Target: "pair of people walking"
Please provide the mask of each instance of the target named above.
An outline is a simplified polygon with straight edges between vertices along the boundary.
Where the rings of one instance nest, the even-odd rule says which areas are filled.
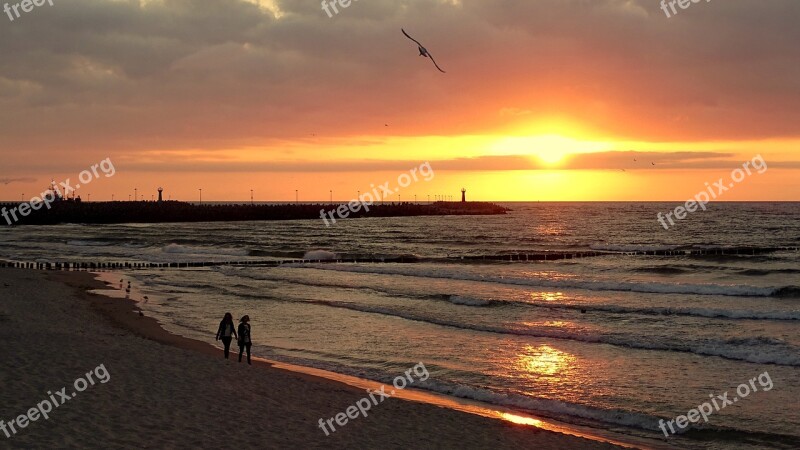
[[[216,340],[222,340],[224,347],[224,357],[228,360],[230,347],[233,337],[237,338],[237,343],[239,347],[239,362],[242,362],[243,353],[246,349],[247,357],[247,363],[251,365],[251,333],[250,320],[248,315],[243,316],[240,320],[238,328],[238,334],[234,326],[233,318],[231,313],[226,313],[219,326],[216,336]]]

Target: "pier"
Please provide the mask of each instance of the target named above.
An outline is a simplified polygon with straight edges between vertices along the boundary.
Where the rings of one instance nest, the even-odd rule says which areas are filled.
[[[239,221],[304,220],[320,219],[322,213],[335,210],[343,205],[336,203],[254,204],[198,204],[174,201],[142,201],[88,202],[59,201],[51,204],[49,209],[42,207],[36,211],[26,207],[27,215],[23,216],[16,210],[13,216],[8,214],[9,219],[0,219],[0,225],[46,225],[70,223],[79,224],[165,223]],[[504,215],[510,210],[496,204],[483,202],[448,202],[438,201],[430,203],[394,202],[378,203],[348,215],[352,218],[463,215]],[[0,210],[19,209],[21,204],[5,203],[0,205]]]

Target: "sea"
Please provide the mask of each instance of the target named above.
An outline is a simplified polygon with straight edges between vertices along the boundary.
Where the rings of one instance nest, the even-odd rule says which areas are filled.
[[[0,260],[47,262],[231,262],[210,267],[119,270],[113,276],[134,284],[141,309],[172,332],[211,343],[223,314],[250,315],[255,356],[388,383],[420,362],[431,374],[412,388],[497,406],[548,420],[648,439],[674,448],[800,448],[800,224],[800,203],[712,203],[665,230],[656,215],[674,210],[676,203],[502,203],[511,210],[505,215],[344,219],[329,227],[322,220],[154,224],[24,226],[0,228]],[[600,256],[541,260],[497,260],[502,255],[576,254],[600,251]],[[680,429],[675,417],[688,415],[697,419]],[[272,266],[234,264],[254,261],[283,263]],[[369,263],[329,262],[356,258],[373,259]],[[712,409],[704,418],[689,413],[697,408]],[[746,249],[738,254],[722,254],[731,248]],[[383,262],[402,256],[409,263]]]

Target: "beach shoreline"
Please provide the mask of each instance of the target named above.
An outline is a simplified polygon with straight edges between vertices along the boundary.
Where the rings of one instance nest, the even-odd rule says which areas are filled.
[[[6,325],[38,323],[35,314],[43,314],[46,323],[59,322],[61,339],[51,339],[48,360],[55,366],[75,366],[75,360],[63,360],[67,354],[77,352],[82,359],[101,353],[115,354],[119,362],[105,363],[113,378],[108,387],[120,378],[133,380],[142,402],[139,413],[119,408],[130,403],[122,399],[103,399],[104,416],[124,418],[135,432],[128,435],[114,428],[114,440],[132,445],[143,431],[136,426],[139,417],[169,415],[156,405],[150,408],[147,401],[157,391],[180,385],[188,396],[174,395],[187,402],[185,411],[196,411],[186,419],[204,446],[219,439],[220,446],[230,442],[247,446],[268,440],[281,443],[280,447],[332,448],[405,447],[412,446],[518,448],[532,446],[539,448],[622,448],[608,443],[480,416],[416,401],[397,401],[390,399],[374,408],[368,417],[354,420],[327,436],[317,425],[318,419],[332,417],[365,395],[364,388],[289,369],[289,364],[278,367],[261,358],[253,359],[254,367],[223,360],[220,350],[209,344],[169,333],[154,318],[138,316],[134,302],[87,292],[110,288],[89,272],[41,272],[2,268],[0,279],[10,286],[3,289],[16,295],[3,295],[0,312]],[[266,404],[277,406],[282,413],[279,420],[272,419],[267,428],[259,419],[239,432],[215,423],[214,416],[204,418],[203,411],[217,409],[216,403],[222,397],[234,406],[234,410],[247,409]],[[9,375],[5,385],[2,416],[7,419],[22,412],[45,392],[43,381]],[[42,344],[36,339],[26,339],[24,334],[10,342],[19,357],[9,365],[12,370],[36,366],[35,349],[18,351],[21,346]],[[103,349],[103,340],[85,342],[86,332],[80,325],[88,320],[105,335],[113,336],[107,343],[125,341],[128,350],[121,359],[119,349]],[[108,427],[93,413],[65,419],[66,425],[85,429]],[[34,429],[47,434],[47,428],[38,426],[12,437],[17,442],[40,442]],[[12,389],[18,383],[40,386],[33,397],[20,396],[27,389]],[[148,445],[170,442],[168,436],[152,436],[153,429],[147,427]],[[172,353],[177,353],[193,370],[168,362]],[[121,361],[136,359],[141,362],[120,372]],[[153,373],[147,366],[156,366],[157,376],[148,383],[141,381]],[[47,331],[34,326],[31,331],[36,335],[47,335]],[[204,398],[194,399],[191,393],[204,390]],[[60,371],[58,379],[67,384],[69,377]],[[182,401],[159,395],[160,401]],[[171,424],[180,428],[187,425],[180,420]],[[86,446],[87,442],[77,440],[74,445]],[[69,343],[69,351],[63,348],[62,342]],[[94,391],[81,397],[100,395]],[[183,447],[182,443],[174,442],[172,446]],[[64,285],[70,287],[64,296]]]

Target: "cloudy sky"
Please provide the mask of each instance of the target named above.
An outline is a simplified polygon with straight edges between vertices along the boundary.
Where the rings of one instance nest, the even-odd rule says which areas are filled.
[[[78,194],[93,200],[126,199],[135,189],[148,200],[160,185],[172,199],[197,200],[201,188],[204,200],[245,200],[254,188],[256,200],[300,200],[349,199],[428,161],[436,172],[434,180],[416,182],[399,192],[403,200],[456,194],[463,185],[474,200],[685,200],[759,154],[769,164],[767,172],[751,175],[725,194],[724,200],[800,200],[800,3],[796,0],[730,0],[694,3],[668,18],[657,0],[355,0],[330,18],[318,0],[54,0],[17,17],[11,10],[0,18],[0,199],[31,198],[53,179],[60,182],[109,157],[117,173],[82,187]],[[401,34],[401,27],[423,42],[447,73],[441,73]]]

